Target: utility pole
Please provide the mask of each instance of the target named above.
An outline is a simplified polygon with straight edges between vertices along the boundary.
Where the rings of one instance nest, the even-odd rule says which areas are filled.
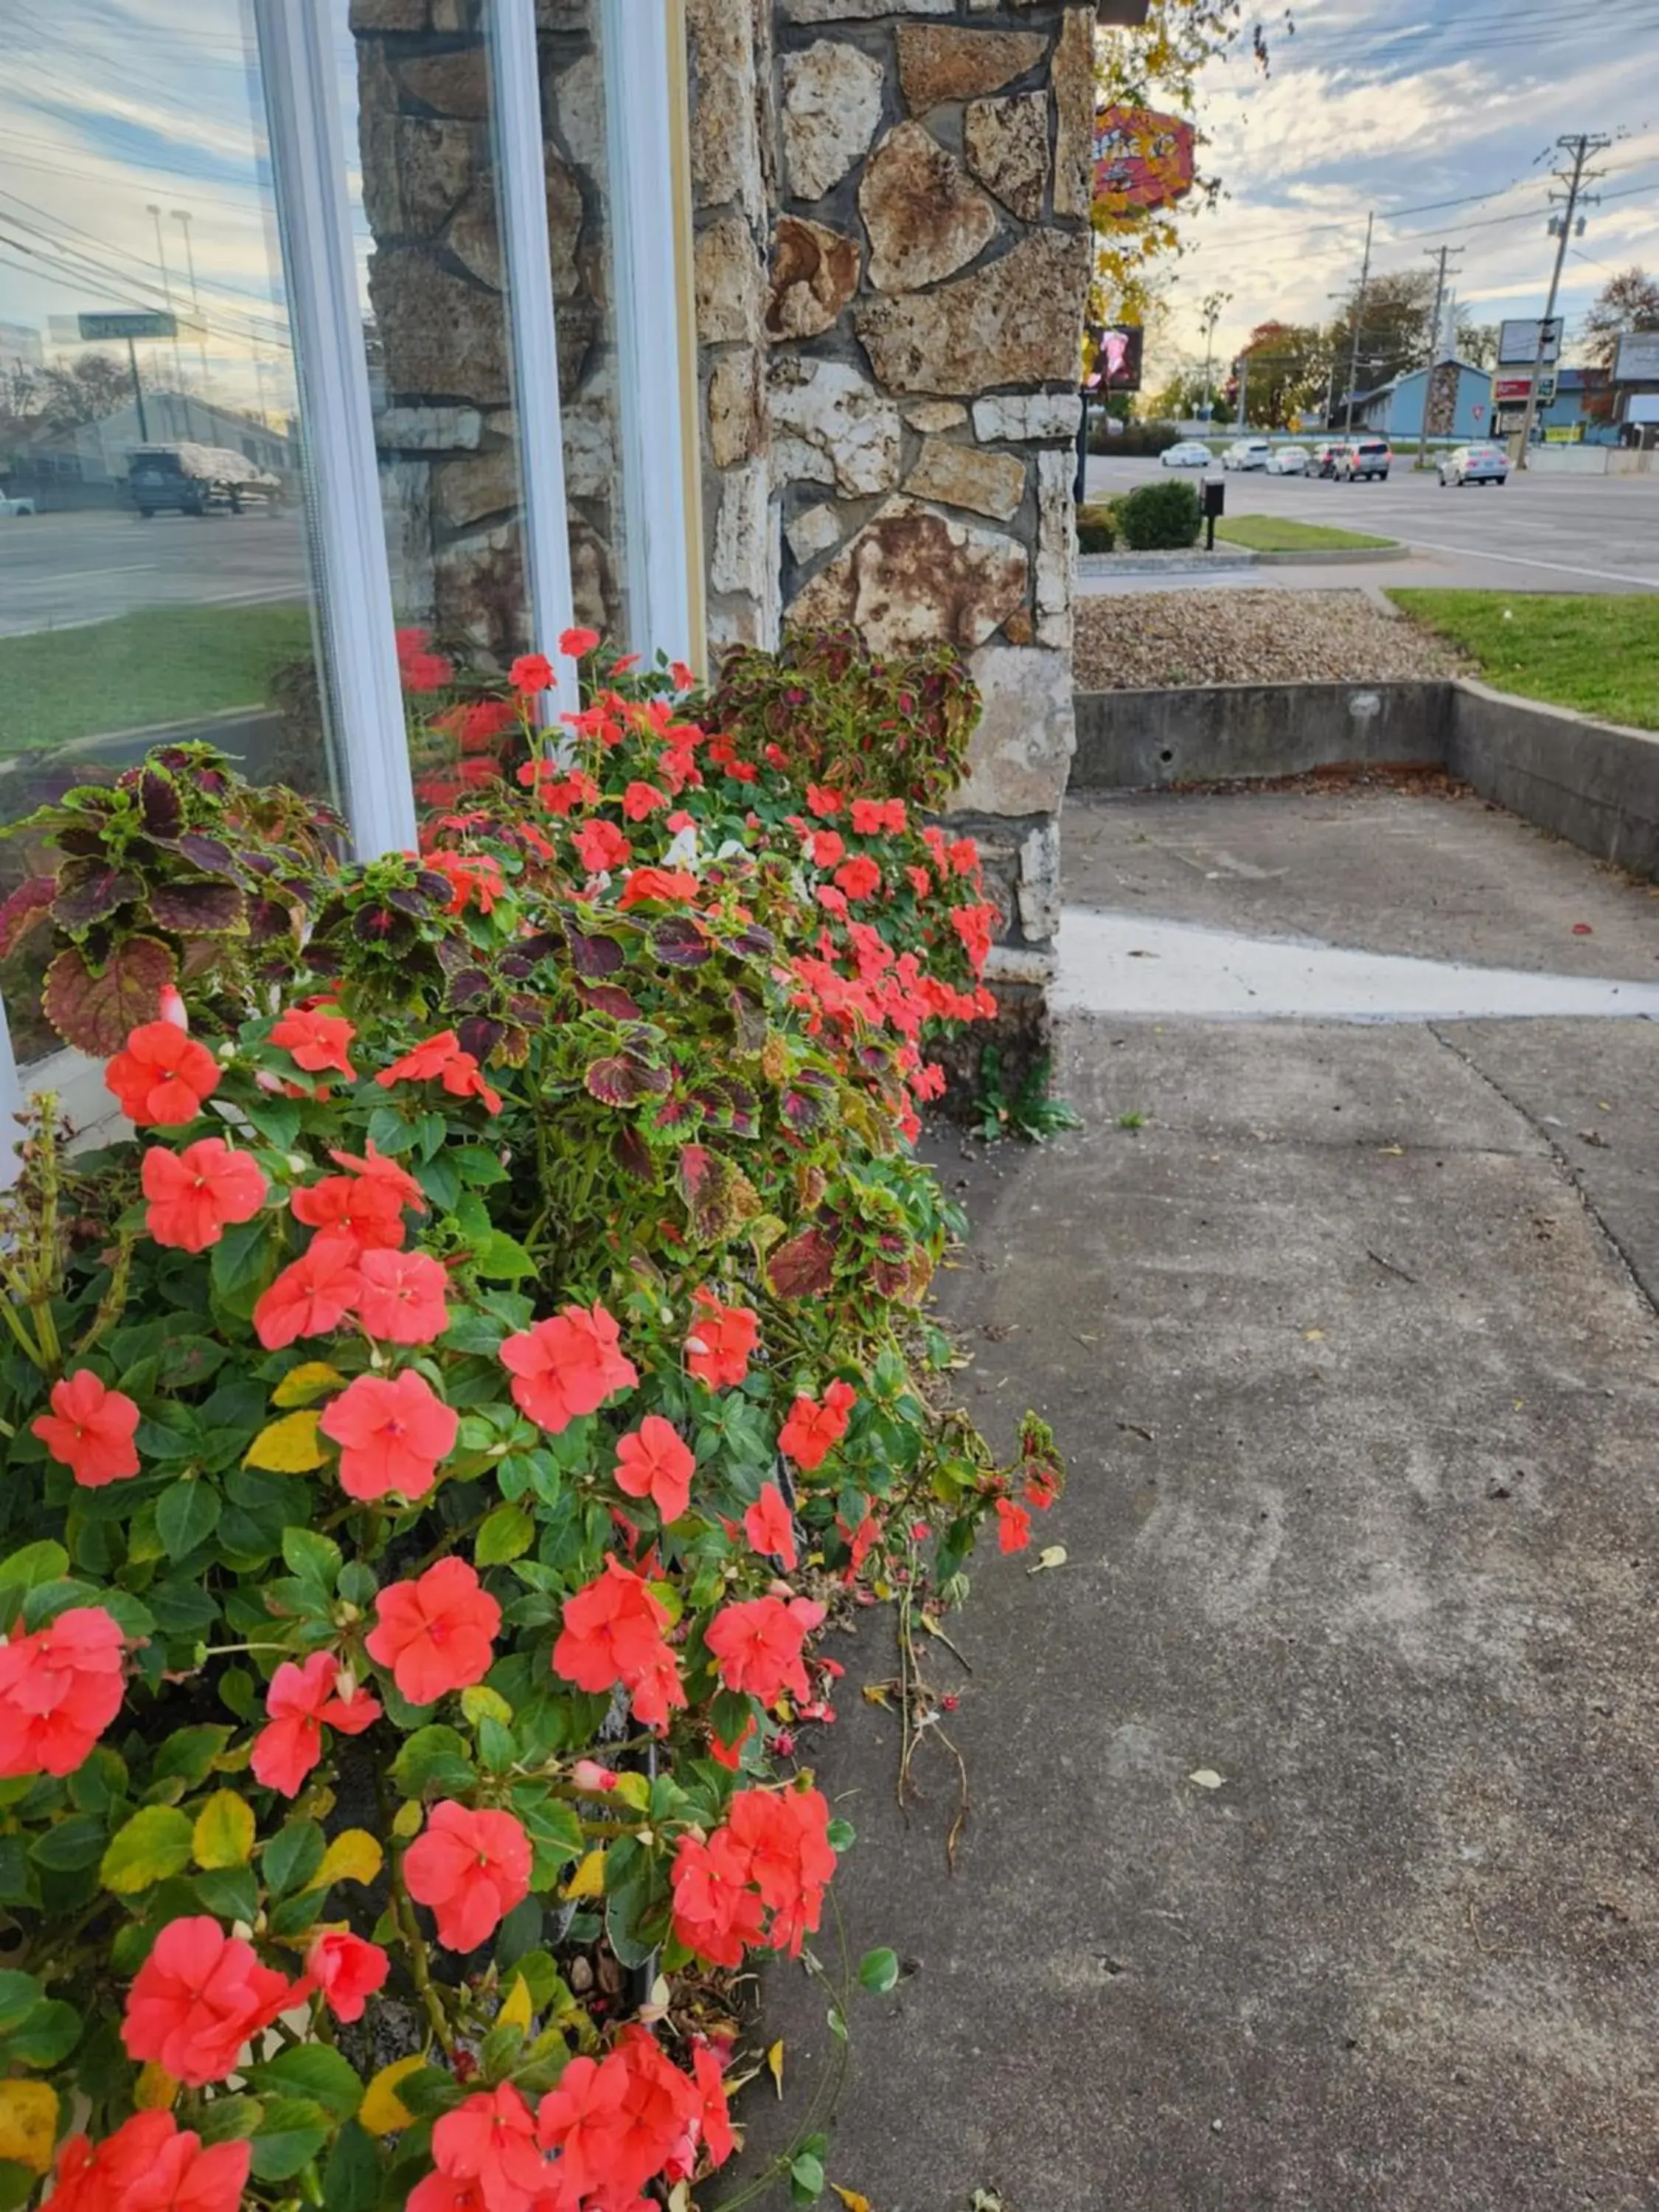
[[[1206,343],[1204,376],[1203,401],[1200,416],[1206,424],[1212,417],[1212,374],[1213,337],[1222,311],[1233,297],[1230,292],[1214,291],[1206,295],[1202,304]]]
[[[185,392],[174,307],[161,224],[161,208],[154,203],[145,204],[152,216],[162,279],[162,287],[167,313],[173,325],[172,343],[177,389],[184,399],[185,418],[185,434],[187,440],[191,434],[188,395]]]
[[[1537,413],[1539,391],[1565,259],[1589,161],[1613,143],[1606,136],[1583,133],[1559,138],[1556,145],[1572,158],[1570,176],[1559,169],[1555,173],[1566,185],[1565,211],[1559,220],[1559,239],[1544,315],[1540,329],[1518,447],[1510,455],[1516,469],[1526,469],[1530,440]],[[1559,197],[1552,192],[1552,204]]]
[[[1425,465],[1430,404],[1433,395],[1433,380],[1438,361],[1441,337],[1441,319],[1445,292],[1448,258],[1454,252],[1461,253],[1463,249],[1454,249],[1443,244],[1437,249],[1425,249],[1429,258],[1437,258],[1437,287],[1431,319],[1416,464],[1419,471]],[[1455,423],[1455,373],[1454,362],[1454,431]]]
[[[1249,356],[1247,350],[1240,356],[1236,364],[1236,371],[1238,380],[1238,398],[1237,428],[1241,433],[1246,428],[1249,362]]]
[[[1345,414],[1345,435],[1352,437],[1353,425],[1353,413],[1361,331],[1366,301],[1374,225],[1374,212],[1368,214],[1365,246],[1359,283],[1353,313],[1350,365]]]
[[[207,400],[208,368],[204,325],[202,321],[190,226],[191,216],[188,210],[175,209],[172,212],[173,220],[180,225],[183,231],[192,313],[196,325],[197,343],[204,401],[210,407],[210,401]]]

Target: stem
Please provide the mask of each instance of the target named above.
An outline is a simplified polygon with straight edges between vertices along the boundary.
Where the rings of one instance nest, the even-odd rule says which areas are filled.
[[[447,2056],[453,2058],[455,2046],[443,2004],[431,1979],[428,1952],[403,1881],[403,1846],[395,1847],[392,1859],[391,1896],[393,1913],[407,1945],[410,1974],[434,2033]]]

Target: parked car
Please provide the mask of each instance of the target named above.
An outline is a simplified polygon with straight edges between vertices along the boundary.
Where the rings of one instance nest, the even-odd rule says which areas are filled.
[[[1309,471],[1310,458],[1308,449],[1297,444],[1273,449],[1269,454],[1266,465],[1267,473],[1280,475],[1304,475]]]
[[[1504,451],[1492,444],[1479,443],[1461,447],[1441,455],[1437,465],[1439,481],[1443,485],[1490,483],[1501,485],[1506,481],[1510,465]]]
[[[36,500],[31,495],[9,496],[0,495],[0,518],[33,516],[38,514]]]
[[[1346,441],[1328,440],[1318,443],[1313,448],[1308,472],[1321,477],[1334,477],[1337,459],[1343,450]]]
[[[1201,468],[1208,466],[1213,458],[1210,447],[1201,441],[1187,440],[1166,448],[1160,456],[1161,465],[1165,467],[1182,468],[1190,467]]]
[[[147,520],[163,510],[198,517],[218,509],[239,514],[257,505],[273,509],[280,504],[281,483],[234,450],[186,441],[177,444],[140,447],[129,459],[128,486],[139,516]]]
[[[1333,473],[1339,481],[1356,481],[1374,477],[1386,482],[1393,458],[1392,451],[1385,438],[1370,437],[1347,441],[1340,447]]]
[[[1264,438],[1249,438],[1236,441],[1226,448],[1221,458],[1222,468],[1228,471],[1266,471],[1273,449],[1270,441]]]

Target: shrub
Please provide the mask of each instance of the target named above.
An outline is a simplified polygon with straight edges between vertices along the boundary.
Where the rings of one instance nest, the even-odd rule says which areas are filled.
[[[1115,547],[1117,532],[1115,520],[1108,507],[1098,505],[1087,505],[1079,508],[1078,514],[1078,540],[1079,551],[1083,553],[1110,553]]]
[[[206,746],[176,747],[34,819],[65,857],[19,910],[66,956],[48,1005],[75,1024],[118,1005],[130,1024],[106,1073],[137,1138],[72,1157],[41,1102],[18,1187],[0,1206],[6,1482],[0,1502],[0,1893],[14,1931],[0,1987],[0,2203],[24,2203],[52,2166],[64,2202],[120,2204],[114,2173],[178,2169],[196,2205],[438,2209],[471,2201],[480,2157],[504,2148],[574,2211],[693,2181],[731,2148],[723,2075],[737,2031],[719,1977],[757,1948],[799,1954],[848,1831],[791,1758],[796,1726],[828,1717],[834,1669],[811,1638],[850,1583],[897,1586],[929,1613],[957,1598],[981,1522],[1016,1549],[1058,1477],[1041,1425],[1004,1469],[958,1414],[933,1412],[919,1369],[950,1355],[920,1310],[951,1219],[911,1146],[931,1036],[989,1009],[977,977],[991,929],[973,847],[915,818],[908,799],[799,781],[785,742],[692,721],[678,672],[604,671],[558,744],[528,714],[546,670],[527,658],[507,697],[467,682],[423,644],[410,647],[428,815],[419,854],[344,864],[283,793],[249,792]],[[811,757],[855,770],[881,750],[811,724]],[[938,713],[954,729],[972,691],[942,664]],[[283,931],[252,927],[262,901],[284,909]]]
[[[1202,522],[1199,496],[1191,484],[1179,480],[1150,483],[1138,487],[1121,500],[1121,514],[1122,534],[1127,545],[1134,550],[1175,550],[1195,544]]]

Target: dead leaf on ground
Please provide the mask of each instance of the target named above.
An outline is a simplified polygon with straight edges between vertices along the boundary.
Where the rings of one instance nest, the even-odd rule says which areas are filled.
[[[774,2080],[778,2098],[781,2100],[783,2094],[784,2043],[780,2039],[769,2047],[766,2054],[766,2065]]]
[[[1043,1548],[1036,1562],[1027,1570],[1028,1574],[1035,1574],[1048,1569],[1058,1568],[1066,1564],[1068,1555],[1064,1546],[1054,1545]]]
[[[1188,1778],[1191,1784],[1206,1790],[1214,1790],[1223,1786],[1224,1778],[1213,1769],[1202,1767],[1190,1773]]]

